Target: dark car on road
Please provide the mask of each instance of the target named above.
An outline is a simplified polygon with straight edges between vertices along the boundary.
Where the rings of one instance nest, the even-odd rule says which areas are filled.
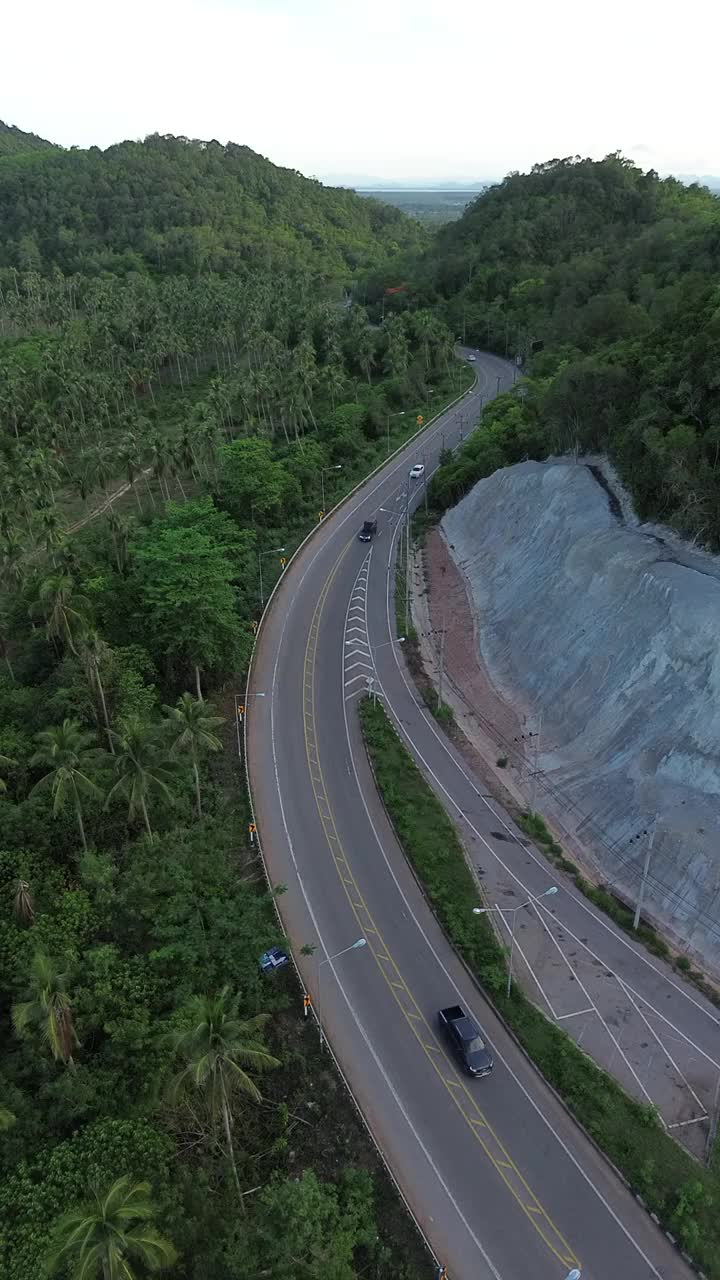
[[[475,1077],[488,1075],[493,1070],[494,1062],[492,1054],[475,1023],[460,1006],[456,1005],[439,1010],[439,1023],[454,1053],[469,1074]]]
[[[359,540],[365,542],[370,542],[377,533],[377,520],[366,520],[358,535]]]

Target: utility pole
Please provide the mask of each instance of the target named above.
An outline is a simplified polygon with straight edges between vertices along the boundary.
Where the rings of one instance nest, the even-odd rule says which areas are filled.
[[[531,806],[531,813],[535,814],[535,808],[536,804],[539,757],[540,737],[542,729],[542,712],[541,710],[539,718],[535,744],[535,758],[533,774],[532,799]]]
[[[497,377],[497,381],[496,394],[499,395],[500,393],[500,388],[501,378],[499,374]]]
[[[440,652],[438,698],[438,710],[441,710],[443,702],[444,666],[444,656],[445,634],[446,630],[445,623],[445,615],[443,614],[442,628],[440,638]]]
[[[406,575],[405,624],[405,632],[407,636],[409,630],[410,620],[410,531],[409,508],[409,488],[408,490],[406,505],[405,537],[406,547],[405,565]]]
[[[720,1074],[716,1086],[705,1150],[705,1163],[709,1167],[711,1162],[718,1130],[718,1122],[720,1118]]]
[[[517,911],[513,909],[512,914],[511,941],[508,964],[506,998],[509,1000],[512,988],[513,962],[514,952],[515,930]]]
[[[634,930],[637,930],[639,926],[646,882],[648,875],[653,845],[657,828],[657,814],[656,816],[651,835],[647,846],[635,913],[633,923]]]
[[[285,552],[285,545],[265,551],[257,551],[259,573],[260,595],[261,605],[264,606],[265,601],[264,596],[264,592],[262,570],[262,560],[265,555],[280,554]]]

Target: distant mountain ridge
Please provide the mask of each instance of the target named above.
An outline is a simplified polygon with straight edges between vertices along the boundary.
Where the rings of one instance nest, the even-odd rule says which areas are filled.
[[[32,133],[25,132],[0,120],[0,156],[18,154],[30,151],[47,150],[58,150],[57,145]]]

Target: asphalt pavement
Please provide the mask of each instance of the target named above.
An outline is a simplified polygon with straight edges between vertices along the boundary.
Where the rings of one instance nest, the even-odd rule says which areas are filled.
[[[563,1108],[504,1029],[442,935],[399,849],[374,787],[356,721],[357,694],[373,672],[417,750],[430,765],[451,814],[458,766],[431,730],[404,675],[390,620],[387,564],[412,463],[422,460],[432,471],[441,448],[468,434],[482,402],[512,383],[512,367],[495,357],[477,355],[477,387],[321,525],[286,570],[261,627],[246,701],[248,769],[259,835],[270,881],[288,886],[278,903],[301,973],[346,1080],[420,1228],[453,1280],[561,1280],[577,1266],[585,1280],[690,1277],[691,1272]],[[437,1010],[458,1001],[473,1013],[493,1047],[496,1064],[492,1076],[475,1082],[461,1075],[437,1034]],[[356,539],[362,520],[378,516],[380,533],[370,548]],[[299,954],[305,942],[318,947],[313,957]]]

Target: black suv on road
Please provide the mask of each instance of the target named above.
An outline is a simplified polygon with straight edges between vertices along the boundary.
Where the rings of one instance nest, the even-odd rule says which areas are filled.
[[[377,520],[366,520],[358,535],[359,540],[365,542],[370,542],[377,531]]]
[[[493,1070],[494,1062],[491,1051],[482,1038],[478,1027],[460,1006],[456,1005],[439,1010],[439,1022],[455,1054],[470,1075],[477,1077],[488,1075]]]

